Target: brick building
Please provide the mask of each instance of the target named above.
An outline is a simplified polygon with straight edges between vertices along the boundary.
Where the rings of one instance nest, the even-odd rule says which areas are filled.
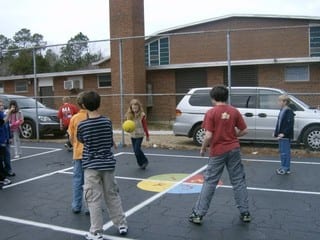
[[[300,97],[311,105],[319,105],[320,101],[320,27],[320,18],[314,17],[281,16],[259,15],[231,15],[186,25],[162,31],[144,38],[144,17],[143,0],[110,0],[110,9],[111,58],[104,59],[94,64],[96,69],[58,73],[37,74],[39,95],[43,97],[42,101],[55,100],[48,104],[57,107],[61,100],[53,97],[71,94],[76,95],[75,91],[66,89],[70,84],[80,89],[88,90],[93,89],[98,91],[103,97],[102,112],[110,116],[115,123],[119,122],[121,114],[120,104],[123,100],[125,112],[129,101],[133,96],[141,99],[146,107],[149,121],[172,121],[175,116],[175,107],[180,98],[192,87],[202,87],[231,82],[232,86],[260,86],[281,88],[291,93],[309,93]],[[33,96],[33,75],[0,77],[0,87],[7,93]],[[44,98],[52,94],[53,98]],[[230,69],[231,76],[227,75]]]

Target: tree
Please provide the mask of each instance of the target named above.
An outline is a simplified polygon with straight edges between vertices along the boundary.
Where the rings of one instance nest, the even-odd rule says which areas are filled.
[[[46,42],[43,41],[43,36],[40,34],[36,33],[32,35],[29,29],[24,28],[17,32],[16,32],[14,36],[13,37],[14,42],[12,43],[14,44],[16,48],[29,48],[41,46],[46,45]]]
[[[72,70],[86,67],[93,61],[91,60],[96,60],[98,59],[98,55],[93,55],[89,53],[88,43],[89,39],[87,36],[80,32],[79,34],[69,40],[66,46],[61,49],[61,59],[62,63],[65,67],[65,70]]]

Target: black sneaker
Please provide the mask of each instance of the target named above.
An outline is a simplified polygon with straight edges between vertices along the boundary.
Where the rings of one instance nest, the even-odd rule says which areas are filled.
[[[193,213],[189,216],[189,221],[195,224],[200,224],[202,223],[202,219],[203,217],[199,215],[198,216],[195,212],[191,212]]]
[[[12,177],[16,176],[16,174],[14,172],[10,171],[8,171],[6,175]]]
[[[144,163],[139,167],[143,170],[145,170],[148,165],[148,162],[144,162],[146,163]]]
[[[251,221],[251,216],[249,212],[243,212],[242,214],[241,212],[240,218],[242,221],[247,223]]]

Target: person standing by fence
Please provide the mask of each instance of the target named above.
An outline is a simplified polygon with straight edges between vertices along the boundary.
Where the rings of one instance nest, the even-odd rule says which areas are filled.
[[[14,152],[14,158],[19,158],[21,155],[22,154],[20,137],[20,128],[24,121],[24,117],[18,106],[17,102],[15,100],[11,100],[9,103],[9,107],[6,113],[9,123],[11,132],[13,136]]]
[[[280,175],[290,174],[291,151],[291,140],[294,134],[294,114],[293,110],[289,106],[290,102],[290,98],[286,95],[280,95],[278,101],[280,107],[280,111],[278,117],[274,134],[274,136],[278,139],[281,165],[275,172]]]
[[[70,97],[66,96],[62,98],[63,104],[59,107],[58,112],[58,117],[60,121],[60,129],[66,131],[68,128],[70,121],[71,117],[79,111],[78,107],[71,103],[70,102]],[[69,140],[69,135],[68,137],[67,135],[67,140],[65,144],[64,145],[68,151],[72,151],[72,145]],[[68,131],[67,134],[68,135]]]

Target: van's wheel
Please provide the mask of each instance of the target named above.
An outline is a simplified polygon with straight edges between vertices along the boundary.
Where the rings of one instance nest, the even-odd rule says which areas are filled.
[[[307,129],[306,130],[304,133],[303,138],[303,142],[305,146],[311,150],[315,151],[319,151],[320,149],[320,126],[315,126]]]
[[[25,120],[21,126],[21,136],[26,139],[30,139],[35,138],[35,127],[34,123],[30,120]]]
[[[193,141],[196,145],[201,146],[205,135],[205,129],[202,128],[201,125],[197,125],[199,126],[196,126],[193,132]]]

